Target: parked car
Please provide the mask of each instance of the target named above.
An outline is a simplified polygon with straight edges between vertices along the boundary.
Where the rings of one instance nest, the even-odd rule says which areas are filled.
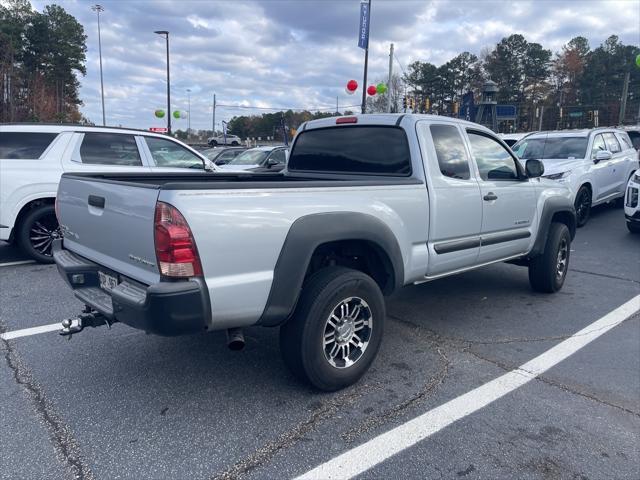
[[[627,185],[624,204],[626,223],[628,230],[633,233],[640,233],[640,169],[638,169],[630,179]]]
[[[60,177],[63,172],[151,172],[183,172],[187,169],[194,170],[216,169],[207,159],[183,143],[164,135],[129,129],[65,125],[7,124],[0,126],[0,240],[16,242],[28,256],[40,262],[52,262],[51,249],[52,240],[59,237],[58,225],[54,211],[54,201]]]
[[[572,130],[532,133],[511,147],[521,160],[534,159],[541,159],[545,166],[545,178],[550,179],[569,186],[572,191],[579,227],[587,224],[592,206],[620,199],[624,196],[628,179],[639,166],[638,157],[626,132],[616,128],[598,128],[589,130]]]
[[[640,159],[640,124],[635,126],[628,126],[623,128],[628,134],[633,146],[638,152],[639,157]]]
[[[241,153],[247,149],[244,147],[213,147],[200,152],[204,155],[211,161],[215,164],[219,166],[225,165]]]
[[[209,138],[208,141],[209,146],[214,147],[218,145],[226,145],[239,146],[242,142],[239,136],[227,134],[226,137],[223,133],[218,135],[215,135]]]
[[[256,172],[264,171],[269,172],[279,172],[286,167],[288,147],[284,146],[264,146],[247,150],[238,155],[228,163],[220,167],[224,172],[231,171],[243,171],[250,170]]]
[[[511,147],[512,146],[523,138],[529,134],[527,133],[511,133],[509,134],[499,134],[499,136],[507,145]]]
[[[231,347],[242,345],[241,328],[253,325],[280,326],[280,342],[284,361],[297,376],[324,390],[335,390],[356,382],[370,366],[380,346],[386,314],[384,298],[404,285],[425,282],[505,260],[527,267],[530,284],[535,291],[553,293],[562,288],[567,273],[576,219],[570,191],[563,184],[536,181],[544,169],[540,160],[529,160],[523,168],[510,150],[487,128],[458,119],[427,115],[378,114],[319,119],[301,125],[292,147],[287,170],[282,174],[202,175],[168,178],[157,175],[122,175],[64,174],[59,188],[58,211],[65,238],[55,242],[54,255],[60,273],[89,311],[76,321],[64,320],[62,334],[77,333],[85,327],[117,321],[162,336],[227,329]],[[95,208],[87,202],[93,197],[104,204]]]

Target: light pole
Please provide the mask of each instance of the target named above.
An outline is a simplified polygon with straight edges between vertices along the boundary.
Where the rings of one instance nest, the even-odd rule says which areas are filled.
[[[97,13],[98,29],[99,51],[100,78],[101,84],[101,94],[102,110],[103,126],[106,126],[105,111],[104,95],[103,74],[102,59],[101,50],[101,40],[100,17],[100,13],[104,11],[104,8],[100,4],[96,4],[90,8]]]
[[[155,31],[154,33],[165,36],[166,42],[166,52],[167,82],[167,131],[168,135],[171,135],[171,115],[170,86],[170,72],[169,49],[169,31]]]
[[[190,109],[190,95],[191,91],[190,89],[186,89],[186,91],[188,94],[188,119],[187,136],[189,139],[190,135],[190,116],[191,118]]]

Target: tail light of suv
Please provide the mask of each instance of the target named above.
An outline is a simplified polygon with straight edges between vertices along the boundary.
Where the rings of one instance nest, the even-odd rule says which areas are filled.
[[[181,213],[174,206],[161,202],[157,202],[155,211],[154,234],[156,257],[162,276],[172,278],[187,278],[202,275],[202,268],[196,245],[190,227]]]

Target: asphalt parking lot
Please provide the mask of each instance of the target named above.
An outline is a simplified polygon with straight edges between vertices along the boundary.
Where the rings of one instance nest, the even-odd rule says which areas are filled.
[[[81,307],[52,266],[12,263],[23,259],[13,247],[0,244],[0,329],[5,333],[0,343],[0,478],[294,478],[347,452],[351,464],[362,464],[357,478],[518,478],[623,479],[640,478],[640,270],[640,238],[626,231],[622,209],[607,206],[595,209],[588,225],[579,230],[572,247],[571,268],[563,290],[555,295],[533,294],[524,268],[502,264],[431,283],[407,287],[388,301],[388,320],[382,349],[370,372],[357,385],[333,394],[319,393],[297,382],[280,361],[276,329],[254,329],[247,332],[247,347],[241,353],[226,350],[223,333],[174,338],[155,337],[117,324],[111,328],[88,329],[68,340],[51,332],[6,339],[8,332],[56,323],[79,312]],[[567,358],[488,403],[463,415],[454,409],[477,401],[477,396],[465,397],[565,341],[630,300],[634,310]],[[455,410],[443,427],[391,455],[358,446],[389,437],[388,447],[407,438],[379,436],[419,417],[438,424],[443,404]]]

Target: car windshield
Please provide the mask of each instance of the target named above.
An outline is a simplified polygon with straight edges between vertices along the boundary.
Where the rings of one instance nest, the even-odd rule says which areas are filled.
[[[520,159],[565,159],[584,158],[586,154],[588,140],[587,137],[547,137],[545,138],[525,138],[513,146],[512,149]]]
[[[200,152],[210,160],[214,160],[222,154],[225,151],[221,149],[207,149]]]
[[[247,150],[236,157],[227,164],[230,165],[260,165],[266,158],[269,155],[270,151],[264,150]]]

